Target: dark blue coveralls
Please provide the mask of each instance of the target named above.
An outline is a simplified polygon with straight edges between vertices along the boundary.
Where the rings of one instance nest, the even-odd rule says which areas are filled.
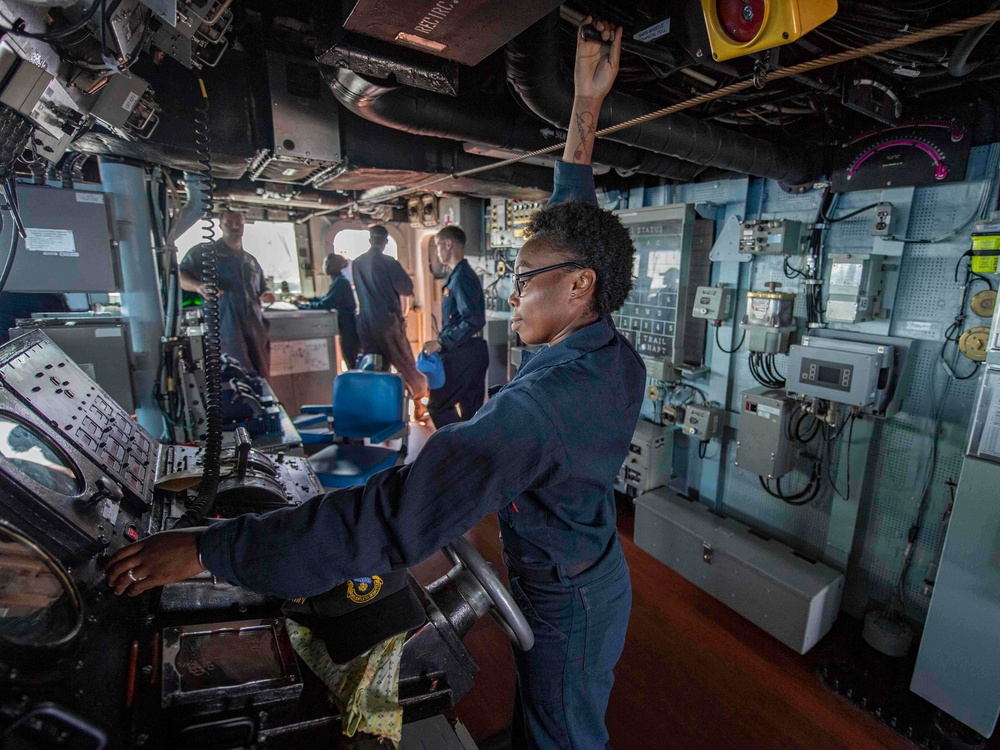
[[[452,423],[470,419],[482,405],[485,397],[485,379],[489,364],[488,346],[481,337],[476,337],[485,325],[485,299],[481,281],[464,258],[452,270],[442,290],[442,328],[437,338],[442,347],[440,355],[445,373],[445,382],[441,389],[431,390],[428,408],[435,426],[439,428]]]
[[[323,297],[311,297],[307,303],[298,305],[300,309],[326,310],[336,310],[338,317],[338,328],[343,356],[348,369],[352,370],[356,368],[360,344],[357,329],[356,316],[357,304],[350,283],[339,271],[336,276],[332,277],[329,289]]]
[[[388,370],[390,363],[401,374],[414,398],[420,398],[427,394],[426,380],[418,370],[406,335],[400,297],[413,295],[414,289],[412,280],[396,259],[371,249],[354,260],[352,273],[359,304],[358,331],[362,348],[365,354],[376,354],[382,357],[384,370]]]
[[[217,271],[220,291],[219,310],[222,352],[237,359],[247,369],[258,374],[265,379],[269,377],[270,357],[269,324],[264,318],[259,296],[268,290],[262,268],[254,257],[244,250],[234,251],[219,239],[215,244],[217,252]],[[179,269],[204,282],[202,261],[210,245],[204,244],[191,249],[179,265]]]
[[[330,492],[290,509],[220,521],[205,531],[201,540],[202,560],[214,574],[250,589],[288,598],[316,595],[345,580],[414,565],[478,523],[487,513],[498,512],[512,594],[532,626],[536,640],[531,652],[515,652],[519,697],[515,704],[514,747],[536,750],[603,750],[608,746],[604,718],[613,679],[612,671],[623,648],[632,599],[627,565],[617,536],[613,483],[628,451],[645,391],[645,367],[636,352],[607,316],[523,360],[517,375],[488,401],[471,420],[436,430],[412,464],[390,468],[373,476],[366,485]],[[556,197],[594,196],[590,168],[558,163]]]

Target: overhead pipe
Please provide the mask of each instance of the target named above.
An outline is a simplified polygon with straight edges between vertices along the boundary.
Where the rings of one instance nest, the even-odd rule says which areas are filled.
[[[970,62],[969,58],[981,40],[990,30],[994,24],[990,23],[966,32],[955,47],[948,64],[947,70],[952,77],[964,77],[980,66],[985,60]],[[1000,8],[1000,1],[995,0],[985,9],[989,11]]]
[[[321,65],[321,71],[338,101],[349,110],[374,123],[413,134],[481,143],[501,150],[530,151],[551,145],[551,140],[543,134],[539,122],[525,114],[508,100],[473,101],[429,93],[369,79],[345,68],[334,68]],[[607,142],[596,144],[593,161],[626,171],[658,176],[679,181],[687,181],[696,177],[704,168],[672,157]]]
[[[817,178],[822,170],[819,154],[787,145],[765,141],[681,114],[674,114],[608,135],[608,140],[732,172],[779,180],[791,184],[799,184]],[[566,70],[560,49],[559,14],[556,10],[507,44],[505,50],[508,80],[528,108],[538,116],[557,127],[567,128],[573,100],[572,75]],[[632,96],[613,91],[605,98],[598,124],[598,130],[625,122],[653,111],[656,106]]]

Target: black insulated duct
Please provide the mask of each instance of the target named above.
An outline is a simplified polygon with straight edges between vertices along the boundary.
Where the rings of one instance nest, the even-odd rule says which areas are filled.
[[[770,178],[794,185],[813,180],[823,172],[819,154],[758,139],[680,114],[674,114],[606,136],[608,140],[732,172]],[[550,14],[508,44],[505,49],[508,79],[524,102],[535,114],[557,127],[567,128],[573,100],[572,73],[565,68],[560,46],[559,13]],[[657,106],[631,96],[612,91],[604,101],[598,125],[602,129],[653,112]]]
[[[340,103],[354,113],[374,123],[413,134],[480,143],[499,149],[525,152],[552,146],[552,141],[541,132],[542,124],[522,112],[513,101],[506,98],[500,100],[484,98],[473,101],[426,93],[380,81],[374,81],[346,69],[321,66],[322,73]],[[593,155],[594,161],[625,171],[657,176],[679,181],[689,181],[702,171],[701,167],[672,157],[610,143],[598,143]]]
[[[359,74],[388,81],[393,80],[405,85],[423,89],[433,92],[455,96],[458,89],[458,69],[455,63],[408,50],[374,39],[343,32],[338,38],[328,43],[324,49],[317,51],[316,58],[319,63],[336,68],[344,68]]]

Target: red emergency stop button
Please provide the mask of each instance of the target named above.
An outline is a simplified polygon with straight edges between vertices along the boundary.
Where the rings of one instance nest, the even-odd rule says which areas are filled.
[[[137,541],[139,536],[137,529],[131,525],[127,527],[125,534],[128,539],[133,542]]]

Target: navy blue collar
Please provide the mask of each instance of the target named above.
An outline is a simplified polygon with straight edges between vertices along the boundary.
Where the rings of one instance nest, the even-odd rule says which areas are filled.
[[[515,379],[535,370],[566,363],[605,346],[613,340],[617,334],[614,325],[609,316],[605,316],[597,321],[573,333],[553,346],[545,346],[537,352],[522,351],[521,364],[516,374]]]
[[[467,259],[463,258],[462,260],[457,263],[451,271],[445,283],[445,286],[448,286],[459,270],[461,268],[462,264],[469,265]]]

